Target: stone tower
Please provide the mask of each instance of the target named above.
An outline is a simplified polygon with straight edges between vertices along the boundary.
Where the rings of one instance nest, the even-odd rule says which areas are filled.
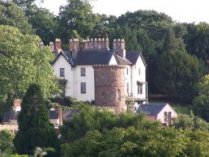
[[[124,69],[125,67],[121,65],[114,66],[106,65],[96,65],[92,67],[94,67],[95,85],[95,103],[97,106],[108,107],[114,110],[116,111],[114,112],[119,112],[126,111],[127,108],[125,104],[125,82]]]

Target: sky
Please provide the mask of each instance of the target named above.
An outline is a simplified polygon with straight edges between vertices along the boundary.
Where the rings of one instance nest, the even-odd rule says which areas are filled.
[[[201,22],[205,22],[209,23],[209,1],[207,0],[96,0],[92,3],[93,7],[93,11],[96,13],[119,16],[127,12],[128,11],[133,12],[137,10],[154,10],[159,12],[164,13],[172,17],[173,20],[177,22],[197,23]],[[41,5],[49,9],[57,15],[59,11],[59,7],[60,5],[64,5],[66,4],[66,0],[45,0],[44,4]]]

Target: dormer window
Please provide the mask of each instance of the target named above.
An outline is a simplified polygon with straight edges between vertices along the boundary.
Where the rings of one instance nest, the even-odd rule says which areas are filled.
[[[65,69],[64,68],[60,68],[60,77],[65,77]]]
[[[85,67],[81,67],[80,72],[81,72],[81,76],[86,76],[86,71]]]

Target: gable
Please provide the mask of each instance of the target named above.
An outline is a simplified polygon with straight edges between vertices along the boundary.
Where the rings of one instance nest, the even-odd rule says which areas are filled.
[[[116,59],[114,55],[113,54],[109,62],[109,65],[117,65],[118,64]]]
[[[56,57],[52,63],[52,65],[54,65],[58,62],[61,62],[59,61],[60,59],[65,62],[66,61],[69,63],[67,64],[73,65],[72,57],[70,56],[69,52],[60,52]]]
[[[143,66],[147,66],[147,65],[143,56],[141,52],[135,51],[128,51],[126,54],[126,58],[133,64],[135,65],[136,64],[139,62],[141,62],[145,65]]]

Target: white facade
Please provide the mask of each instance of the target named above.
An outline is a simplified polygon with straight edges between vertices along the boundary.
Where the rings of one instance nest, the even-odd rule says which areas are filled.
[[[81,65],[71,66],[71,65],[64,56],[65,55],[60,55],[55,61],[53,65],[54,71],[54,73],[57,78],[66,80],[65,95],[65,96],[74,98],[81,101],[90,101],[90,102],[95,100],[95,89],[94,70],[92,65]],[[147,98],[147,93],[146,72],[146,66],[142,59],[140,55],[139,55],[138,59],[134,65],[126,65],[125,72],[124,70],[125,76],[125,83],[126,97],[133,98],[134,101],[145,101]],[[112,55],[109,61],[108,65],[118,65],[118,63],[115,57],[115,55]],[[60,76],[62,75],[61,69],[64,69],[64,76]],[[82,75],[82,70],[85,71],[85,75]]]
[[[142,57],[139,57],[135,65],[127,65],[126,69],[125,70],[125,80],[126,92],[126,96],[130,98],[134,98],[134,100],[141,101],[143,101],[142,102],[147,100],[147,90],[146,73],[146,67],[144,63],[141,58]]]
[[[93,101],[95,100],[95,96],[94,79],[94,70],[92,66],[90,65],[83,65],[81,66],[79,65],[74,68],[73,69],[74,75],[73,79],[74,81],[73,94],[68,96],[71,96],[77,99],[77,100],[86,101]],[[81,70],[82,68],[85,72],[85,74],[81,75]],[[82,85],[80,84],[84,84],[83,87],[81,87]]]
[[[168,104],[166,104],[164,108],[158,113],[156,119],[162,123],[166,124],[170,124],[170,123],[172,120],[173,119],[177,118],[178,115],[177,114],[172,107]]]

